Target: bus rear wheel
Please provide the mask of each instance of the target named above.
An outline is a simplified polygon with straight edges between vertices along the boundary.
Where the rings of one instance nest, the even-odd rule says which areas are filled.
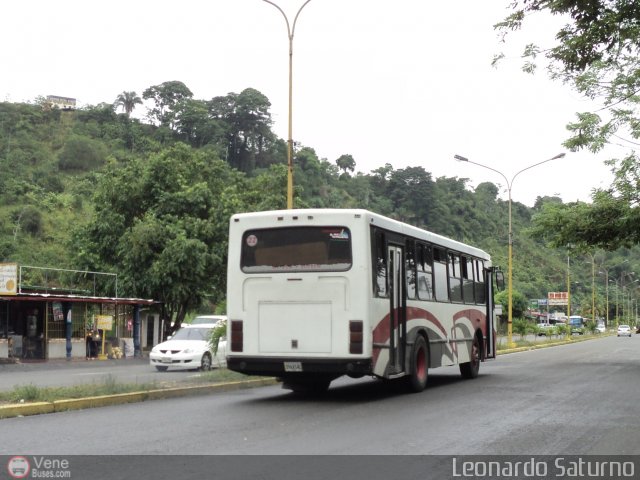
[[[470,379],[478,377],[479,372],[481,357],[481,353],[480,342],[478,336],[474,335],[471,347],[471,356],[470,354],[471,361],[460,364],[460,372],[463,378]]]
[[[411,355],[409,363],[409,373],[406,379],[408,389],[412,392],[418,393],[423,391],[426,387],[428,379],[429,358],[427,345],[424,337],[418,334],[411,350]]]

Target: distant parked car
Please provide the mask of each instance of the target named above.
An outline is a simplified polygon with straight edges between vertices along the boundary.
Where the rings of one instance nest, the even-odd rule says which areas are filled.
[[[150,353],[150,365],[161,371],[165,371],[169,369],[192,370],[196,369],[209,370],[213,367],[219,367],[226,366],[226,338],[221,338],[218,343],[216,354],[212,354],[210,341],[213,328],[216,324],[200,324],[196,325],[186,325],[177,331],[173,337],[153,347]]]
[[[547,323],[538,323],[537,325],[539,329],[538,332],[538,336],[547,336],[554,335],[558,332],[557,331],[554,325]]]
[[[627,325],[621,324],[620,326],[619,324],[617,331],[617,335],[618,337],[622,336],[626,336],[631,337],[632,333],[629,325]]]
[[[596,327],[596,331],[600,333],[604,333],[606,332],[606,328],[604,323],[598,323]]]

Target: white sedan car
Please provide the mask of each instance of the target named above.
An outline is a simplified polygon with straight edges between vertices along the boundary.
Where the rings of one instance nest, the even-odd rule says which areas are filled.
[[[169,369],[192,370],[196,369],[209,370],[213,367],[221,367],[226,365],[226,341],[224,337],[220,339],[215,355],[210,342],[212,330],[216,326],[212,324],[199,324],[197,325],[187,325],[178,330],[170,339],[153,347],[150,353],[150,365],[161,371],[165,371]]]
[[[626,336],[631,337],[632,335],[631,328],[627,325],[622,325],[622,324],[618,326],[617,332],[617,336]]]

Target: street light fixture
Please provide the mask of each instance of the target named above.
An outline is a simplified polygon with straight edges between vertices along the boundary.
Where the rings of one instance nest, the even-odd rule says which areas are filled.
[[[503,177],[507,185],[508,195],[508,216],[509,220],[508,227],[508,326],[508,347],[514,346],[513,341],[513,328],[512,323],[513,319],[512,278],[512,247],[513,243],[512,226],[512,198],[511,194],[513,183],[516,177],[523,172],[540,165],[564,157],[565,153],[563,152],[543,161],[531,165],[515,173],[510,181],[502,172],[489,166],[469,160],[468,158],[460,155],[454,155],[454,159],[460,161],[470,163],[487,169],[497,173]]]
[[[293,71],[293,41],[297,20],[302,10],[311,0],[306,0],[298,10],[291,25],[286,14],[277,4],[270,0],[262,0],[272,5],[280,11],[284,18],[286,23],[289,42],[289,76],[288,99],[288,135],[287,164],[288,168],[287,183],[287,209],[293,209],[293,148],[292,125],[292,111]]]

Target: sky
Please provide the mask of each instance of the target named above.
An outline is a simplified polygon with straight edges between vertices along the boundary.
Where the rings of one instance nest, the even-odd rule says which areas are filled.
[[[549,80],[543,68],[534,75],[522,73],[520,53],[527,42],[550,46],[559,21],[543,17],[501,43],[493,25],[507,16],[510,0],[310,0],[298,14],[293,40],[293,141],[314,149],[319,157],[333,162],[343,154],[352,154],[359,172],[368,173],[389,163],[396,169],[421,166],[434,176],[468,178],[470,189],[487,180],[500,186],[502,198],[507,198],[507,183],[501,175],[482,167],[453,160],[455,153],[499,171],[510,181],[512,200],[532,206],[538,196],[559,195],[565,202],[590,201],[592,189],[608,187],[613,177],[604,162],[614,153],[567,152],[561,145],[568,135],[565,125],[575,118],[575,112],[600,108],[563,85]],[[148,87],[175,80],[183,82],[198,99],[207,100],[252,87],[270,99],[275,134],[284,139],[288,137],[289,39],[284,15],[264,0],[148,0],[93,2],[70,0],[23,0],[3,5],[3,26],[0,30],[0,101],[34,101],[37,96],[56,95],[76,98],[79,106],[113,102],[122,91],[142,92]],[[304,0],[274,0],[286,14],[291,25]],[[504,51],[506,58],[497,68],[490,66],[493,56]],[[519,172],[566,151],[566,157]],[[147,110],[139,105],[134,115],[143,117]]]

